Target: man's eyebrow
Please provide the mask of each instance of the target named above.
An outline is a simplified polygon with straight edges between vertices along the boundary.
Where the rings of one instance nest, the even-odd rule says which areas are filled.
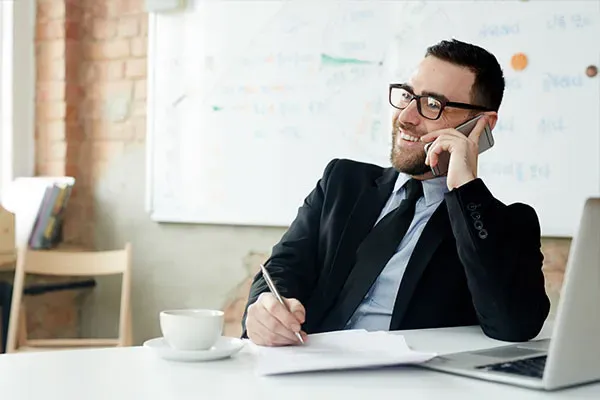
[[[447,97],[442,94],[436,92],[430,91],[423,91],[421,95],[434,97],[436,98],[444,101],[447,102],[449,101]]]
[[[444,95],[436,92],[430,91],[424,91],[420,94],[423,96],[429,96],[434,97],[440,100],[442,100],[449,103],[449,99]],[[402,83],[401,86],[402,86],[409,90],[413,93],[415,92],[413,87],[410,84],[406,83]]]

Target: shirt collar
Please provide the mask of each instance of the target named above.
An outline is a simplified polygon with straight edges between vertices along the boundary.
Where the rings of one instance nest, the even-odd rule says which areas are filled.
[[[443,200],[445,193],[449,191],[447,187],[447,178],[443,176],[422,181],[425,200],[427,206],[430,206]],[[411,179],[411,176],[404,173],[400,172],[396,180],[392,194],[396,194],[403,187],[405,183]]]

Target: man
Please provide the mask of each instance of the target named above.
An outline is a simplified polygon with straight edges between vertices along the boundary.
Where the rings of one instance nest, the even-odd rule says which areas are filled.
[[[309,194],[289,229],[274,248],[266,266],[290,311],[277,302],[259,273],[253,281],[243,322],[244,335],[259,345],[274,346],[299,343],[295,331],[307,339],[307,334],[343,329],[392,330],[458,326],[479,324],[486,336],[505,341],[527,341],[538,334],[549,311],[549,302],[544,289],[539,221],[533,208],[520,203],[505,205],[496,199],[477,175],[478,141],[486,122],[493,130],[504,91],[503,73],[495,57],[480,47],[453,40],[441,42],[429,48],[409,82],[390,86],[390,103],[395,109],[392,124],[391,169],[342,159],[330,162],[313,191]],[[435,177],[431,172],[443,151],[450,155],[448,173],[443,177]],[[483,115],[468,137],[453,128],[479,114]],[[424,145],[431,142],[431,148],[425,154]]]

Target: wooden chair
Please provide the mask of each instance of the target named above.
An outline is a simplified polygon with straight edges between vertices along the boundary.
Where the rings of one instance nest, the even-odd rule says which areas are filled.
[[[132,342],[131,311],[131,246],[128,242],[123,249],[107,251],[66,251],[21,249],[18,254],[15,274],[6,352],[76,348],[97,347],[111,347],[130,346]],[[122,275],[122,283],[118,338],[100,339],[83,338],[65,339],[44,339],[32,340],[27,337],[26,316],[22,302],[25,274],[33,274],[76,277],[81,276]]]
[[[7,268],[12,269],[14,263],[16,259],[15,230],[15,215],[4,208],[0,204],[0,271]]]
[[[15,229],[16,219],[15,215],[7,210],[0,204],[0,271],[8,270],[12,270],[16,261]],[[0,282],[0,352],[4,351],[3,343],[6,339],[7,326],[6,317],[9,311],[3,307],[9,307],[3,304],[4,296],[8,297],[10,292],[6,291],[8,286],[4,282]]]

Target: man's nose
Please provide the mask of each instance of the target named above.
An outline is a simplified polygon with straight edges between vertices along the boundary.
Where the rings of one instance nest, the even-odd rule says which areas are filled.
[[[413,99],[405,109],[400,111],[397,117],[397,121],[407,124],[414,125],[418,125],[421,119],[421,117],[418,111],[417,100]]]

